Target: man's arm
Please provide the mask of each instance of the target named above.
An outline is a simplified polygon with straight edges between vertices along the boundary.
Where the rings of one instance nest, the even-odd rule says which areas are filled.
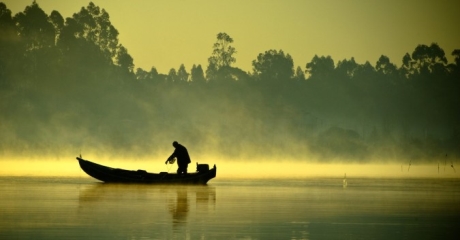
[[[174,157],[175,159],[175,151],[170,155],[172,156],[169,156],[165,162],[165,164],[169,163],[167,162],[173,159]]]

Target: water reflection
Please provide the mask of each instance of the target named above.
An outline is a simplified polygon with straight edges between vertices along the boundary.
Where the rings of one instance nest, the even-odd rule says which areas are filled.
[[[187,217],[189,210],[189,205],[187,192],[185,189],[181,188],[177,188],[176,191],[176,199],[175,201],[170,203],[169,206],[169,212],[171,213],[173,222],[173,228],[175,228],[180,227],[178,226],[187,222]]]
[[[216,181],[210,186],[181,186],[101,184],[77,179],[0,178],[0,239],[209,239],[340,239],[345,237],[351,239],[458,239],[453,235],[460,221],[460,181],[456,179],[349,179],[349,186],[344,191],[342,177],[334,179],[272,180],[246,180]],[[220,197],[217,202],[216,191]]]
[[[90,216],[92,222],[97,223],[101,221],[107,221],[115,225],[120,225],[129,224],[131,229],[139,232],[144,231],[146,226],[150,226],[158,232],[158,227],[162,227],[162,231],[171,227],[173,232],[177,233],[182,231],[186,231],[190,213],[201,215],[207,212],[211,209],[215,209],[216,199],[215,187],[205,186],[169,185],[157,185],[113,184],[95,183],[80,190],[79,199],[79,213],[81,217]],[[132,236],[138,236],[134,231]]]
[[[196,198],[196,204],[197,208],[201,211],[207,211],[209,206],[212,206],[215,210],[216,200],[216,194],[215,187],[209,186],[201,186],[195,188]]]

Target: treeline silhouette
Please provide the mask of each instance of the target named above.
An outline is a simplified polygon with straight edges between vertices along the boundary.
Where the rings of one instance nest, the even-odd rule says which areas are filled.
[[[34,0],[24,11],[13,15],[4,3],[0,3],[0,153],[5,156],[12,155],[26,156],[32,153],[49,156],[84,151],[131,156],[147,156],[168,147],[173,140],[184,142],[197,155],[211,153],[236,158],[255,157],[293,157],[301,159],[369,161],[373,159],[393,160],[402,158],[433,160],[445,155],[460,157],[460,49],[453,50],[454,63],[448,63],[444,50],[438,44],[418,45],[411,54],[406,52],[399,67],[383,54],[374,65],[368,62],[360,65],[352,58],[336,62],[329,56],[316,56],[302,67],[295,67],[291,56],[281,50],[268,50],[256,56],[252,63],[251,73],[232,66],[236,61],[237,50],[232,46],[233,40],[227,33],[219,33],[206,66],[196,64],[188,71],[183,64],[167,73],[159,73],[154,66],[150,70],[134,69],[133,59],[118,39],[118,32],[111,22],[107,12],[91,2],[71,17],[65,18],[56,10],[47,15]]]

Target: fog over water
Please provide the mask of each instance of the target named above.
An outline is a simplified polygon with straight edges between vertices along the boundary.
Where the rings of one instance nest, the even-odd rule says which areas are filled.
[[[434,164],[416,164],[412,163],[409,169],[409,163],[397,164],[399,163],[389,163],[314,163],[303,161],[288,161],[284,160],[276,161],[258,161],[254,160],[242,161],[223,160],[216,158],[211,158],[207,159],[192,159],[192,163],[189,167],[189,172],[194,172],[196,162],[209,164],[211,166],[216,164],[217,168],[217,177],[220,179],[251,179],[255,178],[264,179],[304,179],[325,178],[347,179],[351,181],[358,178],[451,178],[458,178],[457,172],[448,164],[438,166]],[[90,178],[87,174],[82,171],[79,166],[77,161],[70,158],[63,160],[3,160],[2,163],[7,167],[0,169],[0,175],[5,176],[31,176],[42,177],[46,176]],[[164,165],[164,159],[134,160],[98,158],[93,159],[89,158],[97,163],[116,168],[122,168],[130,170],[136,170],[140,169],[155,173],[162,172],[176,173],[177,165]]]
[[[420,44],[400,55],[402,60],[390,59],[384,55],[375,63],[358,64],[353,58],[336,61],[319,53],[310,62],[295,66],[291,56],[282,50],[268,49],[254,58],[252,71],[246,72],[233,66],[238,56],[229,33],[217,33],[216,43],[211,48],[208,66],[194,65],[190,68],[174,65],[168,73],[159,73],[154,66],[150,69],[135,68],[128,50],[119,42],[116,27],[111,25],[109,15],[98,6],[91,3],[72,16],[61,16],[57,10],[48,15],[35,2],[25,8],[24,12],[12,13],[5,4],[0,3],[1,14],[0,39],[0,162],[4,162],[0,174],[78,174],[76,156],[80,155],[105,165],[158,172],[165,170],[164,161],[173,150],[171,143],[176,140],[187,147],[194,162],[204,162],[218,165],[219,173],[229,177],[238,173],[243,176],[305,176],[354,174],[364,176],[413,174],[419,176],[457,176],[454,168],[460,157],[460,87],[460,49],[447,54],[437,43]],[[447,62],[447,55],[454,57],[454,62]]]

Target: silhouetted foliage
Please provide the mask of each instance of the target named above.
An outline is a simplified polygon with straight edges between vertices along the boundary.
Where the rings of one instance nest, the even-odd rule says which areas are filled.
[[[375,68],[378,73],[382,75],[385,75],[392,76],[397,72],[397,68],[395,64],[391,63],[389,58],[387,56],[383,55],[381,55],[381,56],[377,62]]]
[[[191,72],[191,80],[193,83],[200,84],[205,83],[206,81],[203,70],[201,66],[202,65],[195,65],[195,63],[192,67]]]
[[[303,81],[306,80],[304,71],[302,69],[299,65],[296,69],[295,74],[295,79],[299,81]]]
[[[334,67],[334,62],[330,56],[325,57],[323,56],[319,57],[315,55],[312,60],[311,62],[306,64],[306,72],[310,74],[310,79],[329,79],[334,71],[335,65]]]
[[[208,80],[222,79],[223,78],[227,80],[232,78],[227,75],[232,63],[236,62],[236,58],[233,55],[237,52],[235,48],[230,44],[234,41],[228,34],[224,33],[218,33],[216,42],[213,46],[213,51],[211,57],[208,58],[208,62],[209,64],[206,73]]]
[[[372,158],[424,158],[429,160],[446,153],[459,158],[460,107],[460,49],[453,50],[454,62],[448,63],[443,49],[437,44],[416,46],[411,54],[405,53],[399,67],[383,54],[373,66],[370,62],[359,63],[352,57],[335,63],[331,56],[314,56],[310,62],[305,64],[305,73],[300,66],[295,69],[291,55],[281,50],[271,49],[259,54],[252,62],[252,74],[234,67],[236,50],[232,45],[233,40],[227,33],[219,33],[205,72],[200,64],[194,64],[189,71],[183,64],[165,73],[159,73],[155,67],[147,70],[134,67],[134,60],[118,39],[118,31],[111,23],[108,13],[91,2],[70,17],[64,18],[55,10],[48,16],[35,1],[14,17],[5,4],[0,2],[0,149],[0,154],[26,154],[32,152],[51,155],[67,151],[74,153],[88,149],[119,154],[142,156],[151,154],[173,139],[194,143],[198,153],[213,149],[227,156],[238,157],[289,155],[304,159],[310,157],[326,161],[345,158],[355,161],[366,161]]]
[[[208,59],[209,63],[215,65],[218,69],[222,67],[226,67],[231,66],[232,63],[236,62],[236,60],[233,56],[236,52],[235,48],[230,45],[233,41],[233,40],[228,34],[224,33],[221,33],[217,34],[217,40],[213,47],[213,51],[212,56]]]
[[[177,83],[179,80],[179,78],[175,69],[173,68],[171,68],[167,76],[167,82],[172,83]]]
[[[133,59],[128,53],[127,49],[121,45],[118,46],[116,55],[117,65],[121,67],[122,69],[127,70],[130,74],[133,70],[134,66]]]
[[[257,55],[257,59],[252,62],[253,67],[254,75],[258,80],[263,80],[272,82],[275,81],[284,81],[288,80],[292,78],[294,74],[293,63],[292,57],[288,54],[284,54],[282,50],[279,51],[275,50],[269,50],[262,54]]]
[[[177,73],[178,81],[179,81],[184,83],[189,81],[189,75],[190,75],[186,70],[184,65],[182,63],[179,68]]]

